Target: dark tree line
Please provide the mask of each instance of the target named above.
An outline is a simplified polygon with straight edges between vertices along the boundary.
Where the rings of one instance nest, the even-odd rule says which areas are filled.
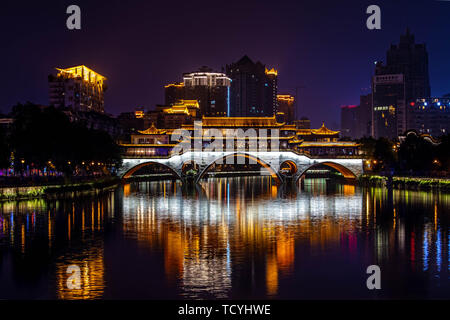
[[[425,175],[448,175],[450,171],[450,135],[441,136],[438,143],[433,142],[428,138],[418,135],[412,134],[408,134],[405,139],[399,145],[391,140],[384,138],[375,139],[371,138],[364,138],[358,141],[361,143],[361,149],[365,154],[368,159],[377,161],[372,164],[374,171],[383,172],[393,172],[399,175],[403,174],[416,176]]]
[[[81,123],[71,122],[65,113],[53,107],[42,108],[32,104],[28,103],[14,106],[11,115],[14,120],[9,136],[5,139],[9,147],[5,153],[1,153],[2,161],[9,161],[10,152],[13,151],[16,169],[22,168],[26,165],[40,169],[47,167],[51,167],[60,172],[70,175],[79,168],[85,167],[92,163],[99,166],[108,167],[117,166],[121,164],[120,150],[118,146],[106,132],[88,128]],[[4,135],[0,135],[0,144],[3,144],[1,139]]]
[[[9,166],[10,152],[9,144],[6,130],[4,130],[1,126],[0,129],[0,168],[4,168]]]

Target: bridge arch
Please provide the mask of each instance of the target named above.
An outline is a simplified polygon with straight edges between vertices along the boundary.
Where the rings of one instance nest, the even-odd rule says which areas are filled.
[[[166,164],[155,161],[149,161],[147,162],[141,163],[129,169],[122,175],[122,179],[126,179],[132,176],[135,172],[144,167],[152,165],[159,165],[168,169],[179,179],[181,180],[182,179],[179,173],[174,169]]]
[[[198,163],[193,160],[188,160],[184,162],[181,167],[181,175],[185,175],[187,172],[187,171],[192,170],[196,171],[197,173],[200,171]]]
[[[290,177],[294,176],[298,171],[298,167],[294,160],[285,160],[280,166],[279,172],[280,174],[285,176]]]
[[[197,178],[197,182],[199,182],[213,165],[218,161],[221,160],[226,160],[227,158],[234,157],[243,157],[247,159],[255,161],[257,163],[269,171],[271,176],[279,183],[283,181],[281,176],[279,174],[276,169],[272,168],[272,166],[268,163],[262,160],[255,156],[245,153],[233,153],[218,158],[214,160],[202,170],[201,171]]]
[[[311,169],[318,166],[323,165],[327,166],[336,170],[342,174],[346,179],[356,179],[356,175],[352,170],[341,164],[334,162],[328,161],[324,161],[326,162],[318,162],[313,164],[304,170],[303,171],[299,176],[299,178],[305,175],[306,172]]]

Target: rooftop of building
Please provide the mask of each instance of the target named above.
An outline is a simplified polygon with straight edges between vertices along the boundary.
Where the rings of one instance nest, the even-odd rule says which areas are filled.
[[[139,133],[145,135],[159,135],[166,134],[167,132],[167,130],[163,129],[159,129],[155,127],[154,123],[152,123],[151,127],[148,128],[148,129],[141,131],[138,130]]]
[[[87,67],[84,65],[78,65],[80,66],[76,66],[67,68],[57,68],[55,69],[59,71],[57,76],[64,76],[70,78],[76,78],[81,77],[83,80],[96,83],[100,81],[101,82],[105,81],[107,78],[104,76]]]
[[[161,111],[165,113],[174,114],[190,114],[190,110],[195,109],[195,110],[200,109],[200,108],[199,104],[197,100],[178,100],[178,101],[171,105],[158,105],[157,108]]]
[[[331,130],[326,127],[324,121],[321,127],[322,128],[316,129],[310,129],[313,134],[318,135],[338,135],[340,131],[335,131]]]
[[[236,128],[243,127],[278,127],[276,128],[282,127],[285,123],[278,123],[275,116],[269,117],[207,117],[203,116],[202,119],[202,126],[205,127],[238,127]]]

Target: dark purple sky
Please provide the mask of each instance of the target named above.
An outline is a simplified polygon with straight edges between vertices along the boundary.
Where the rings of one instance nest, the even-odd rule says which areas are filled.
[[[163,84],[181,80],[182,73],[192,71],[205,64],[218,70],[226,64],[237,60],[245,54],[279,70],[279,92],[292,92],[292,87],[303,86],[300,98],[300,114],[310,117],[315,127],[324,120],[332,127],[339,126],[339,105],[359,103],[359,95],[369,88],[375,60],[384,60],[386,51],[391,43],[396,43],[408,25],[418,41],[426,43],[429,54],[432,94],[437,97],[450,92],[450,1],[373,0],[321,1],[246,0],[234,1],[146,1],[142,0],[72,1],[9,1],[0,5],[0,57],[3,62],[0,80],[0,110],[4,112],[17,102],[29,101],[48,105],[47,75],[55,68],[83,64],[108,77],[108,90],[106,94],[106,112],[114,114],[133,110],[137,105],[149,108],[164,102]],[[69,31],[66,27],[66,7],[71,4],[80,5],[82,13],[82,31]],[[366,28],[366,7],[372,4],[379,4],[382,14],[382,30],[371,31]]]

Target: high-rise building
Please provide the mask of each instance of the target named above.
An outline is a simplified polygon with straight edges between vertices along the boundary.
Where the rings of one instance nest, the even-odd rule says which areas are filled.
[[[57,68],[57,75],[49,75],[48,79],[49,85],[49,97],[50,105],[57,107],[66,107],[78,111],[94,111],[100,113],[104,113],[104,93],[106,89],[106,77],[99,74],[83,65],[64,69]]]
[[[226,74],[232,80],[231,84],[230,103],[230,116],[271,116],[277,113],[277,80],[278,74],[275,69],[268,69],[259,61],[255,63],[246,55],[237,62],[226,66]]]
[[[372,116],[372,93],[360,96],[360,104],[356,111],[357,115],[356,116],[356,134],[355,138],[369,137],[371,136]]]
[[[372,133],[375,137],[386,136],[384,137],[394,138],[403,133],[408,129],[408,111],[407,104],[419,98],[430,96],[430,88],[428,68],[428,55],[425,44],[419,44],[415,43],[414,37],[407,28],[406,34],[400,36],[400,41],[398,45],[392,44],[386,55],[387,58],[386,65],[381,62],[376,62],[375,75],[372,80],[372,90],[373,94],[372,99]],[[389,110],[387,118],[383,118],[386,114],[386,110]]]
[[[197,100],[200,108],[199,112],[199,116],[226,116],[229,109],[229,91],[231,80],[223,73],[215,72],[211,69],[207,67],[202,67],[197,71],[183,74],[183,83],[165,85],[165,101],[166,105],[176,104],[180,100]]]
[[[185,99],[185,87],[183,82],[179,83],[177,83],[169,84],[165,86],[165,103],[166,105],[170,105],[175,103],[180,100]]]
[[[278,112],[278,100],[277,96],[278,86],[278,71],[273,68],[269,70],[269,69],[265,68],[266,83],[264,84],[265,88],[265,94],[266,96],[264,100],[265,104],[264,105],[264,111],[267,116],[275,114]],[[293,119],[293,114],[292,117]]]
[[[289,124],[293,123],[294,119],[294,104],[295,100],[294,96],[287,94],[278,94],[277,96],[278,112],[280,112],[284,113],[284,118],[286,123]]]
[[[450,98],[423,98],[409,103],[411,104],[408,106],[409,112],[408,125],[408,129],[415,129],[418,133],[427,134],[436,137],[450,133]]]
[[[393,139],[404,132],[406,129],[405,106],[405,83],[403,74],[389,74],[385,75],[377,75],[372,78],[372,136],[376,138],[384,137]]]
[[[357,115],[357,111],[359,107],[355,105],[343,105],[345,106],[341,106],[341,133],[342,137],[349,137],[354,138],[356,135]]]
[[[428,55],[425,44],[421,44],[415,43],[414,35],[407,28],[406,34],[400,36],[400,41],[398,45],[392,44],[390,48],[387,52],[387,58],[386,65],[377,64],[376,75],[395,74],[403,74],[405,81],[405,95],[407,99],[415,99],[421,97],[429,97],[431,93],[428,68]]]

